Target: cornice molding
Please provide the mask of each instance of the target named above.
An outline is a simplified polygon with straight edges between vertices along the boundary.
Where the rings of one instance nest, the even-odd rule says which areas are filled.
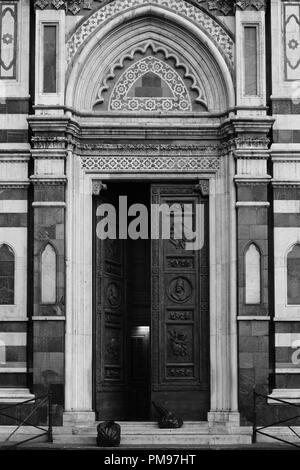
[[[125,156],[140,156],[155,155],[164,156],[175,155],[180,156],[203,155],[219,155],[219,145],[208,145],[204,146],[198,145],[184,145],[162,144],[78,144],[77,150],[90,154],[90,152],[97,152],[97,155],[108,156],[112,155]]]
[[[22,188],[26,188],[27,189],[30,183],[28,182],[30,181],[7,181],[9,180],[1,181],[0,179],[0,189]]]
[[[300,181],[298,180],[293,180],[295,181],[289,180],[284,181],[278,180],[272,180],[272,186],[276,188],[299,188],[300,186]]]
[[[237,175],[233,178],[237,186],[255,186],[266,185],[270,183],[271,181],[271,176],[261,177],[253,177],[249,176],[245,177]]]
[[[51,186],[55,185],[55,186],[59,185],[63,185],[67,184],[67,177],[59,177],[61,176],[56,177],[52,177],[46,178],[48,177],[42,177],[35,175],[34,175],[30,177],[30,182],[34,184],[35,185],[41,186],[42,185],[51,185]]]

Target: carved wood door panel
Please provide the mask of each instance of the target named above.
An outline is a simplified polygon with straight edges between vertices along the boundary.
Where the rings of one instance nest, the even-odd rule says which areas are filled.
[[[164,239],[152,240],[152,287],[152,322],[151,326],[152,360],[152,400],[158,402],[172,411],[177,411],[184,419],[199,420],[206,420],[209,409],[209,276],[208,239],[208,198],[202,196],[195,185],[164,184],[151,186],[151,204],[178,204],[182,209],[184,204],[189,204],[192,208],[193,227],[196,221],[196,204],[201,204],[203,235],[204,243],[201,250],[187,250],[187,239],[183,236],[180,240],[174,235],[174,221],[171,220],[171,239]]]
[[[101,240],[96,235],[95,248],[95,312],[96,318],[95,325],[96,331],[95,338],[95,381],[96,389],[95,406],[98,419],[126,419],[128,403],[128,376],[126,367],[127,349],[126,292],[125,271],[125,241],[109,239]],[[100,203],[109,203],[115,206],[118,220],[117,206],[118,198],[109,195],[109,190],[96,199],[95,214]],[[96,226],[94,232],[100,219],[96,214]]]

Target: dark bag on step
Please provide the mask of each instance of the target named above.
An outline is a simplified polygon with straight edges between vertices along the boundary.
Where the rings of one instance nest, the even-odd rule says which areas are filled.
[[[158,424],[160,428],[170,429],[174,429],[182,427],[183,423],[183,422],[182,418],[169,411],[165,408],[158,404],[154,402],[152,402],[154,408],[159,416],[158,420]]]
[[[99,424],[97,428],[98,433],[97,438],[97,445],[100,447],[118,447],[120,444],[121,434],[121,430],[120,425],[112,421],[107,421]]]

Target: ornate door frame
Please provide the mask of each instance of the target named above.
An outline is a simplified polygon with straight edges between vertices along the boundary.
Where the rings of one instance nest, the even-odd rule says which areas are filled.
[[[219,149],[203,147],[145,146],[128,147],[126,152],[118,147],[107,149],[99,144],[98,149],[84,148],[76,150],[70,149],[67,161],[68,187],[67,192],[67,284],[66,300],[67,305],[66,318],[66,371],[64,424],[87,423],[95,420],[92,401],[93,393],[93,355],[92,261],[92,228],[93,212],[92,196],[99,193],[104,182],[111,179],[117,180],[148,179],[152,181],[159,180],[176,180],[185,181],[205,179],[207,184],[202,185],[202,191],[209,193],[210,269],[210,379],[211,407],[208,417],[208,422],[220,422],[239,425],[238,398],[236,295],[237,290],[236,281],[235,191],[234,184],[235,165],[233,153],[219,155]]]

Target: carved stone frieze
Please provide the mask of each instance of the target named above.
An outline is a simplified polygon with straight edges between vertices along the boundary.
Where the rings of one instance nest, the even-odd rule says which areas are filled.
[[[161,144],[79,144],[78,149],[81,153],[90,155],[91,152],[95,152],[101,156],[108,156],[112,155],[123,156],[144,156],[148,155],[165,156],[169,156],[173,154],[177,156],[192,156],[203,155],[201,156],[209,155],[211,156],[219,154],[219,146],[215,145],[208,145],[204,146],[198,145],[183,145]]]
[[[66,145],[66,139],[63,137],[55,137],[41,136],[37,136],[32,138],[32,144],[34,149],[65,149]]]
[[[243,137],[239,137],[233,138],[223,142],[220,147],[223,151],[227,152],[231,150],[235,151],[236,150],[268,150],[270,142],[270,139],[266,137],[257,137],[245,136]]]

